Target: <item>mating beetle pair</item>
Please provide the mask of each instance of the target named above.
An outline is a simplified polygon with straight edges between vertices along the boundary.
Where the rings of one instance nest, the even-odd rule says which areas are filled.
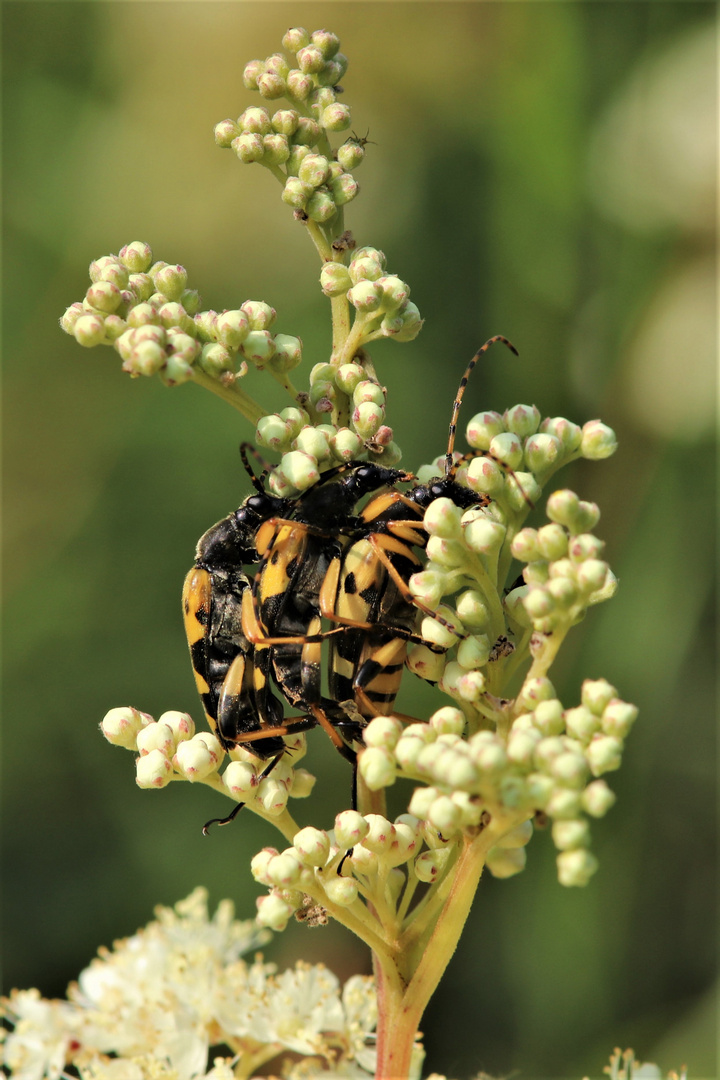
[[[257,491],[234,512],[207,531],[198,543],[195,565],[186,578],[183,594],[185,625],[196,682],[208,721],[226,750],[242,744],[269,763],[268,773],[284,752],[283,735],[321,725],[342,754],[355,762],[353,746],[370,717],[392,714],[409,642],[424,642],[415,631],[418,610],[435,614],[411,595],[407,581],[423,566],[415,548],[423,550],[428,540],[422,521],[425,509],[437,498],[448,497],[462,510],[491,501],[457,482],[453,455],[457,418],[470,371],[488,348],[499,340],[516,353],[508,339],[498,335],[482,345],[467,367],[453,405],[443,477],[402,494],[396,485],[416,479],[410,473],[365,462],[350,462],[327,471],[314,486],[296,498],[272,497],[253,473],[243,448],[243,461]],[[329,640],[328,696],[322,695],[320,647]],[[295,718],[284,718],[282,704],[271,688],[271,677],[290,706],[302,714]],[[358,514],[360,500],[380,489]],[[245,571],[254,564],[260,564],[252,580]],[[323,618],[331,628],[322,630]]]

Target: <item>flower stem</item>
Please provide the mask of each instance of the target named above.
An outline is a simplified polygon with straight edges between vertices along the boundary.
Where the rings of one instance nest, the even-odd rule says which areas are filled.
[[[261,417],[267,414],[269,410],[260,405],[244,391],[239,388],[236,382],[229,386],[226,386],[218,380],[210,376],[196,367],[193,370],[193,380],[199,385],[209,390],[230,404],[255,426]]]

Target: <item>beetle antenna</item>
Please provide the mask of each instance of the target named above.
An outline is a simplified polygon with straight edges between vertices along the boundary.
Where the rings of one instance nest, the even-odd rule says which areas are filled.
[[[452,477],[456,471],[453,460],[457,421],[466,386],[471,373],[481,356],[496,342],[501,342],[517,356],[518,352],[512,343],[505,337],[501,335],[495,335],[486,341],[477,351],[471,360],[461,380],[453,407],[452,415],[449,429],[448,442],[445,464],[445,477]]]

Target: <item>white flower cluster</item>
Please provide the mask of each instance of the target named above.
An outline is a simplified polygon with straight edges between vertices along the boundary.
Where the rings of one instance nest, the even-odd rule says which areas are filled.
[[[238,310],[198,312],[199,295],[187,287],[187,271],[181,266],[154,261],[150,246],[140,241],[126,245],[119,254],[100,257],[90,265],[91,284],[83,301],[72,304],[60,320],[60,326],[83,346],[112,345],[123,359],[122,369],[133,376],[158,374],[166,386],[178,385],[192,379],[194,368],[228,384],[247,373],[247,360],[260,368],[267,366],[277,373],[286,373],[302,361],[302,343],[297,337],[269,333],[277,312],[264,302],[248,300]]]
[[[368,1047],[376,1021],[375,995],[370,978],[352,977],[343,988],[327,968],[299,963],[279,974],[258,956],[250,965],[239,956],[268,939],[250,922],[235,922],[231,901],[222,901],[212,918],[208,915],[206,891],[198,888],[185,900],[171,908],[157,908],[157,921],[98,956],[69,989],[67,1001],[44,1001],[37,991],[15,991],[2,1002],[2,1014],[14,1028],[3,1043],[3,1062],[14,1080],[59,1080],[67,1066],[74,1066],[82,1080],[227,1080],[248,1074],[285,1051],[311,1056],[317,1069],[334,1061],[341,1075],[359,1077],[374,1071],[374,1051]],[[212,1047],[229,1047],[234,1057],[212,1061]]]
[[[101,731],[110,743],[139,753],[136,763],[136,778],[138,786],[145,788],[164,788],[170,781],[180,779],[206,783],[265,818],[278,818],[285,810],[289,797],[304,798],[312,791],[315,779],[308,771],[294,767],[306,752],[305,735],[301,733],[286,737],[285,742],[292,765],[284,759],[277,764],[269,775],[263,776],[263,762],[248,750],[238,746],[227,755],[230,759],[221,775],[219,771],[226,757],[225,752],[214,734],[203,731],[196,734],[194,723],[189,714],[173,711],[164,712],[156,721],[149,715],[130,707],[119,707],[109,711],[100,724]]]

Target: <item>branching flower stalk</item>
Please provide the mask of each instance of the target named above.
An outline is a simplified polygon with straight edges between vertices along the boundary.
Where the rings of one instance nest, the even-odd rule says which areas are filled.
[[[310,796],[316,779],[302,767],[306,734],[287,735],[285,756],[270,769],[245,741],[226,752],[213,731],[197,731],[190,715],[170,710],[156,719],[132,707],[111,709],[100,725],[107,740],[136,754],[136,780],[141,788],[162,788],[179,779],[204,784],[276,825],[285,846],[264,848],[252,859],[252,875],[269,891],[257,901],[259,925],[282,931],[292,916],[314,925],[333,917],[363,940],[373,953],[377,995],[377,1042],[367,1042],[374,1019],[324,1059],[337,1076],[375,1075],[379,1080],[419,1077],[423,1054],[416,1035],[423,1015],[459,940],[484,868],[502,879],[522,871],[533,829],[551,824],[561,884],[585,886],[596,869],[587,819],[603,817],[615,800],[603,776],[618,767],[636,712],[603,677],[584,680],[577,704],[564,705],[550,680],[551,667],[567,634],[593,606],[611,597],[617,586],[596,533],[600,509],[568,490],[549,488],[544,523],[532,528],[525,523],[559,468],[579,458],[602,460],[617,449],[613,431],[595,419],[581,427],[563,417],[542,418],[537,407],[519,404],[502,412],[480,411],[466,423],[467,453],[454,456],[456,482],[477,494],[477,504],[465,510],[448,497],[436,498],[424,513],[427,564],[407,582],[418,608],[417,634],[406,661],[412,673],[438,686],[438,707],[426,721],[379,714],[365,725],[359,750],[358,808],[340,808],[335,820],[301,828],[290,812],[290,799]],[[111,345],[132,377],[157,374],[169,387],[192,381],[222,397],[254,425],[256,446],[281,456],[266,478],[268,492],[291,499],[314,486],[328,469],[365,460],[393,467],[402,456],[386,419],[386,396],[365,346],[383,336],[403,343],[415,339],[423,323],[404,280],[389,272],[381,250],[357,246],[345,228],[344,208],[359,192],[353,173],[365,157],[365,141],[353,135],[333,150],[331,138],[350,127],[350,109],[338,100],[347,63],[334,33],[293,28],[283,37],[283,52],[246,65],[243,83],[269,102],[285,97],[288,108],[253,107],[215,127],[215,141],[245,164],[262,164],[282,185],[282,200],[309,235],[321,259],[320,285],[332,308],[332,347],[329,359],[310,368],[308,389],[297,390],[288,375],[303,362],[301,339],[275,331],[276,311],[263,301],[249,300],[222,312],[203,309],[183,267],[155,260],[148,244],[136,242],[91,263],[88,293],[66,311],[60,325],[83,346]],[[276,413],[246,394],[241,384],[250,364],[269,373],[292,402]],[[406,812],[389,821],[384,792],[401,778],[414,786]],[[265,1051],[227,1061],[227,1076],[246,1077]],[[441,457],[415,472],[418,485],[447,474],[444,450]],[[171,1047],[161,1050],[178,1077],[194,1076]],[[78,1062],[81,1077],[105,1076],[95,1059],[91,1069]]]

